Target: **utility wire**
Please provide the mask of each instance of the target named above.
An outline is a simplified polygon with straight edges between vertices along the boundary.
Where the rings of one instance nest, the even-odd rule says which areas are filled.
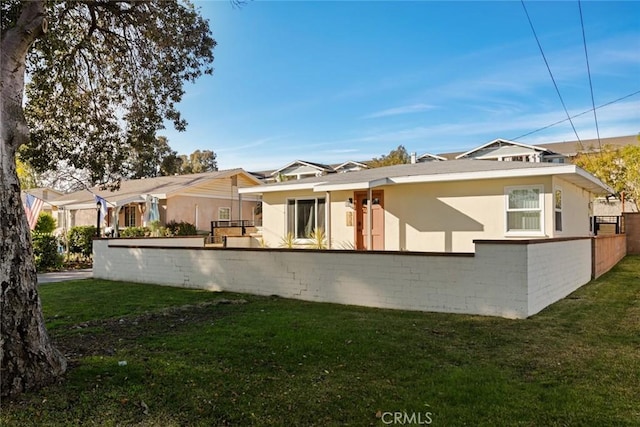
[[[575,127],[564,102],[560,92],[545,55],[532,22],[524,2],[524,0],[520,0],[533,33],[542,56],[559,98],[562,105],[576,137],[578,142],[582,145],[582,143],[579,137]]]
[[[640,90],[639,90],[601,105],[597,107],[592,108],[570,117],[562,120],[560,120],[551,124],[532,131],[519,136],[515,138],[510,138],[510,140],[515,141],[522,138],[552,127],[565,122],[571,119],[579,117],[592,111],[593,110],[602,108],[613,104],[636,95],[640,94]]]
[[[584,49],[586,61],[587,70],[588,74],[592,105],[597,136],[600,151],[602,151],[601,139],[600,137],[598,121],[596,112],[594,96],[592,80],[589,63],[585,32],[581,5],[581,1],[579,0],[578,1],[583,40]]]

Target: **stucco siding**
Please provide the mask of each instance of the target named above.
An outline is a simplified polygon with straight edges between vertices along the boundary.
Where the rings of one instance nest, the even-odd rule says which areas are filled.
[[[178,196],[174,196],[167,199],[166,216],[166,221],[185,221],[194,224],[198,230],[209,230],[211,221],[219,219],[219,208],[231,208],[231,219],[242,219],[249,220],[253,219],[256,202],[243,200],[242,203],[242,218],[239,218],[239,201],[237,198],[233,200],[229,199],[200,197]]]
[[[459,182],[391,185],[375,188],[384,191],[384,250],[435,252],[474,252],[473,240],[549,238],[556,237],[585,237],[589,235],[589,208],[590,194],[569,182],[549,176],[503,179],[493,179]],[[521,186],[541,186],[543,193],[542,201],[543,223],[542,233],[535,236],[506,232],[506,188]],[[326,197],[325,193],[306,191],[275,192],[265,193],[263,197],[263,233],[265,240],[270,247],[277,247],[286,232],[286,198]],[[353,194],[352,190],[331,192],[331,230],[332,248],[352,248],[354,243],[354,226],[349,224],[348,219],[355,211],[344,204]],[[562,189],[562,231],[555,231],[554,189]]]

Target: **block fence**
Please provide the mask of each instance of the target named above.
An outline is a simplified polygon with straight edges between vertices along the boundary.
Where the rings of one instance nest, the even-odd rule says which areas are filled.
[[[627,254],[633,254],[640,255],[640,213],[623,213],[624,220],[625,224],[625,230],[627,238],[626,244],[627,246]]]
[[[615,266],[627,253],[627,235],[622,234],[616,235],[599,235],[592,238],[592,278],[598,278]]]
[[[209,290],[278,296],[304,300],[383,308],[486,315],[510,318],[526,318],[567,295],[591,279],[591,243],[589,238],[518,241],[475,241],[476,253],[468,254],[326,250],[311,250],[169,247],[125,244],[124,239],[94,239],[93,278],[157,284]]]

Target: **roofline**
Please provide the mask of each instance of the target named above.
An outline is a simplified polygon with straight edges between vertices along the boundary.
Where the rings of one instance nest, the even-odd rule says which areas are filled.
[[[316,169],[321,171],[325,171],[329,169],[327,169],[311,163],[301,160],[295,160],[276,170],[269,175],[274,176],[276,175],[281,171],[287,168],[296,163],[300,163],[305,165]]]
[[[450,182],[470,180],[542,176],[561,175],[568,175],[573,174],[585,179],[595,186],[603,190],[598,194],[611,194],[616,193],[612,188],[582,169],[574,165],[561,165],[552,167],[538,168],[526,168],[518,169],[463,172],[387,177],[366,181],[358,181],[350,183],[341,183],[319,182],[266,186],[259,188],[252,187],[238,190],[243,194],[266,193],[296,190],[311,190],[315,192],[356,190],[374,188],[385,185],[443,182]]]
[[[468,151],[455,157],[455,159],[459,159],[467,155],[480,150],[498,142],[504,142],[526,148],[537,150],[546,151],[551,151],[543,147],[530,145],[521,143],[514,141],[498,138],[485,144]]]
[[[445,161],[448,160],[447,158],[437,155],[430,153],[425,153],[417,157],[417,160],[427,157],[435,158],[436,159]]]
[[[244,175],[250,179],[257,184],[262,185],[262,181],[250,175],[248,172],[241,168],[236,168],[223,171],[213,171],[208,173],[216,173],[220,174],[214,177],[206,178],[203,177],[203,180],[210,179],[219,179],[224,178],[235,175]],[[165,198],[176,193],[179,193],[184,190],[201,184],[201,180],[196,179],[196,181],[170,192],[159,193],[155,193],[153,197]],[[183,176],[189,177],[188,173],[187,175],[180,175]],[[151,193],[140,193],[143,194],[153,194]]]
[[[345,162],[344,162],[334,167],[334,170],[342,167],[348,164],[355,164],[355,165],[367,168],[369,167],[365,164],[360,162],[350,160]]]

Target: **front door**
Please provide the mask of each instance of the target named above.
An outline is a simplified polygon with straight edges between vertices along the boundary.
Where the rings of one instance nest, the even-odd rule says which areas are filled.
[[[384,207],[383,190],[376,190],[372,192],[372,225],[371,229],[372,243],[372,250],[384,250]],[[368,191],[360,191],[354,192],[354,196],[356,215],[355,240],[357,250],[366,250],[368,241],[367,230],[368,222],[367,205]]]

